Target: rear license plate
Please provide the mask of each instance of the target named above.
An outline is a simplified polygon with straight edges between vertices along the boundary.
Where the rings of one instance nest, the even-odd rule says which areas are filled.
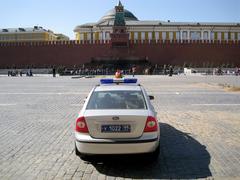
[[[117,132],[121,133],[124,133],[131,132],[131,126],[129,125],[102,125],[101,128],[101,132],[104,133],[119,133]]]

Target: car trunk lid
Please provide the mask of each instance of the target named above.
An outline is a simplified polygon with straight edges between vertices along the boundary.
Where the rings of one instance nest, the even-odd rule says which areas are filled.
[[[148,115],[148,111],[146,110],[86,110],[84,114],[89,131],[90,135],[95,138],[117,138],[115,139],[122,138],[136,138],[141,136],[144,130],[146,122]]]

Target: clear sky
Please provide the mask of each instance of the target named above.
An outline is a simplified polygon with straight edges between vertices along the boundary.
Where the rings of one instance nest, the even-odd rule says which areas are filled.
[[[67,35],[72,39],[76,38],[72,30],[77,26],[85,23],[98,21],[106,12],[114,7],[118,2],[118,0],[0,0],[0,28],[32,27],[36,25],[52,30],[56,33],[62,33]],[[122,0],[122,4],[129,10],[134,13],[139,20],[159,20],[168,21],[166,20],[185,22],[240,22],[240,0]]]

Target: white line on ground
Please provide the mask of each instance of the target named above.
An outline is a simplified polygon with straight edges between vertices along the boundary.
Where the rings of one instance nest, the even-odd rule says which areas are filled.
[[[226,94],[230,95],[228,93],[224,92],[160,92],[152,91],[148,91],[149,93],[159,95],[221,95]]]
[[[74,107],[80,107],[84,105],[80,104],[72,104],[69,106]]]
[[[240,106],[240,104],[192,104],[192,106]]]
[[[85,95],[89,93],[79,92],[80,93],[74,92],[65,92],[61,93],[63,92],[55,92],[57,93],[52,92],[54,93],[44,92],[42,93],[0,93],[0,95]]]
[[[0,106],[16,106],[18,104],[0,104]]]

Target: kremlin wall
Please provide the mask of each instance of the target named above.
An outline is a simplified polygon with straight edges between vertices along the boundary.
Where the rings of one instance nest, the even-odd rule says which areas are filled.
[[[95,44],[87,43],[81,44],[75,41],[60,41],[56,42],[36,42],[28,43],[30,42],[16,43],[0,43],[0,67],[3,68],[14,67],[25,68],[29,66],[36,67],[41,67],[62,66],[71,67],[75,66],[80,67],[84,64],[91,62],[91,60],[108,60],[112,59],[114,61],[121,59],[122,60],[146,60],[150,62],[154,65],[156,64],[160,65],[169,64],[181,66],[185,64],[193,64],[191,65],[202,67],[205,62],[216,67],[224,64],[228,64],[236,66],[240,66],[240,42],[200,42],[196,41],[188,42],[179,42],[135,43],[130,42],[128,48],[117,48],[111,47],[111,42],[93,43]]]
[[[207,65],[213,67],[217,67],[224,64],[233,67],[240,66],[240,27],[239,23],[178,23],[159,21],[140,21],[129,11],[124,9],[120,1],[116,8],[111,10],[96,23],[89,23],[78,26],[74,29],[76,36],[76,40],[70,40],[58,39],[60,40],[47,39],[48,35],[43,31],[45,39],[40,41],[25,41],[14,41],[0,40],[0,68],[28,68],[26,67],[40,68],[64,66],[69,68],[73,67],[81,67],[85,64],[91,64],[91,62],[112,62],[125,61],[137,65],[139,61],[144,61],[154,66],[156,64],[161,66],[170,64],[177,66],[189,65],[196,67],[203,67]],[[4,30],[0,35],[6,33],[10,34]]]

